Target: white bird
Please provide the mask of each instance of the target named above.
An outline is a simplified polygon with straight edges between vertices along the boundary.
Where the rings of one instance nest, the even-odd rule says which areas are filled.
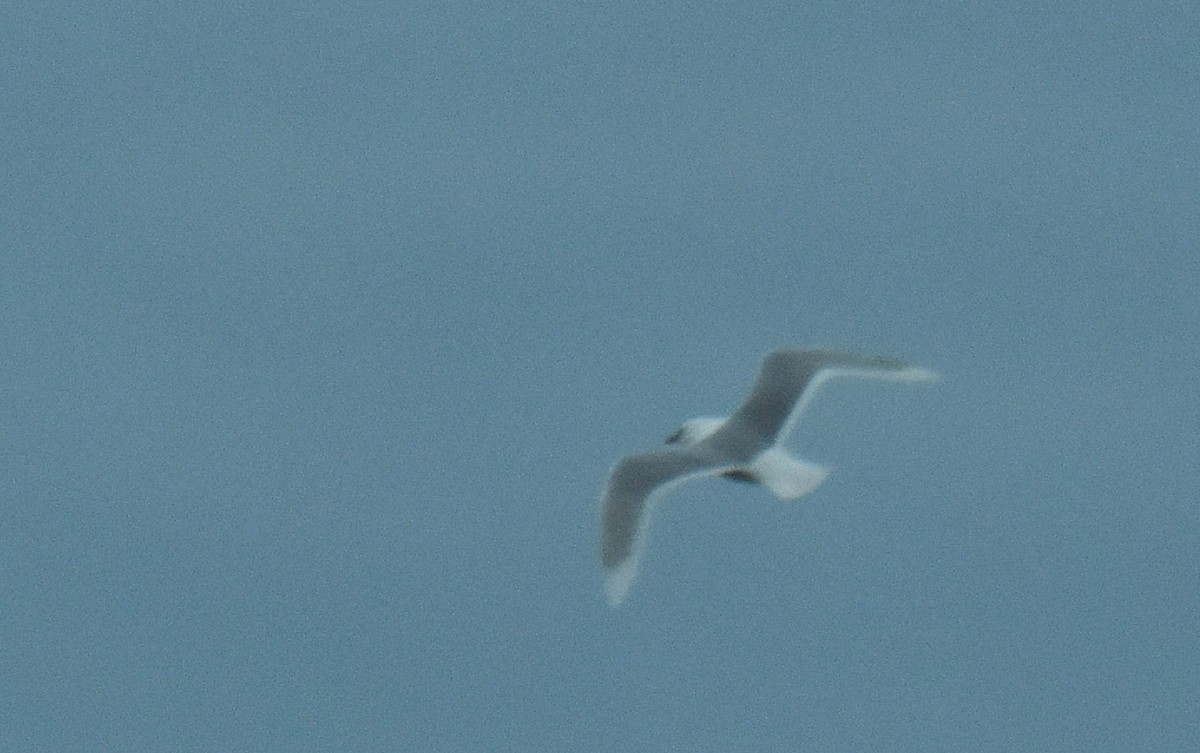
[[[606,577],[605,587],[610,604],[615,607],[623,601],[634,579],[645,542],[651,510],[664,491],[677,484],[695,477],[716,475],[765,486],[782,500],[795,499],[813,490],[825,480],[828,469],[795,457],[778,445],[788,435],[818,386],[835,375],[904,381],[936,380],[935,372],[886,357],[825,350],[783,349],[768,354],[748,398],[727,418],[698,417],[689,420],[666,441],[672,448],[624,457],[612,468],[602,500],[600,554]]]

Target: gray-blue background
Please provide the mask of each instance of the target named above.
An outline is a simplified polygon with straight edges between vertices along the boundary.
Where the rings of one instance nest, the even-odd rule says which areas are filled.
[[[10,2],[0,35],[0,751],[729,751],[733,750],[1188,751],[1200,748],[1200,14],[1195,3],[725,3]],[[619,455],[655,445],[685,417],[733,408],[770,347],[820,343],[895,354],[942,371],[940,384],[830,383],[791,442],[800,455],[835,468],[826,486],[797,504],[781,504],[761,490],[713,480],[680,488],[660,510],[639,581],[621,610],[606,607],[596,553],[597,496]]]

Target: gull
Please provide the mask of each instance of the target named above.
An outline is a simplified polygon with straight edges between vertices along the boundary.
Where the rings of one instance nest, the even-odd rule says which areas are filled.
[[[616,608],[624,600],[637,573],[638,563],[646,542],[650,513],[664,492],[682,482],[704,476],[719,476],[738,481],[761,484],[782,500],[796,499],[816,489],[830,472],[822,466],[799,459],[778,445],[787,436],[818,387],[831,377],[848,376],[909,382],[936,379],[936,372],[887,357],[823,349],[779,349],[767,355],[749,395],[729,418],[701,417],[688,420],[666,440],[670,448],[624,457],[612,469],[602,498],[600,555],[605,572],[605,588],[609,604]]]

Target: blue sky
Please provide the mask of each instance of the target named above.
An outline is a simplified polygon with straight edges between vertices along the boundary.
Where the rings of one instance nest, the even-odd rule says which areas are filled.
[[[1194,750],[1200,742],[1200,406],[1200,127],[1200,13],[1189,3],[914,3],[888,8],[842,4],[284,3],[18,3],[0,30],[0,316],[0,448],[0,749],[29,751],[614,750]],[[822,489],[792,505],[748,486],[710,481],[678,488],[659,511],[637,585],[619,611],[606,606],[597,554],[597,503],[608,469],[621,455],[656,445],[686,417],[731,410],[772,347],[817,344],[894,354],[941,371],[940,384],[830,383],[789,443],[798,454],[835,469]]]

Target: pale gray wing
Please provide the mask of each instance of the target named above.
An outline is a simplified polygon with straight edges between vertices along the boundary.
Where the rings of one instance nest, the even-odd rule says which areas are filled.
[[[773,444],[787,432],[817,386],[828,377],[841,374],[877,378],[916,380],[932,378],[934,373],[893,358],[829,350],[784,349],[772,352],[766,358],[749,395],[720,430],[710,437],[713,447],[731,458],[749,458]]]
[[[610,602],[615,606],[623,599],[634,577],[648,522],[650,500],[655,496],[675,484],[697,475],[711,475],[721,470],[702,456],[689,450],[666,450],[626,457],[617,464],[610,475],[602,502],[601,539],[600,546],[602,562],[607,572],[607,589]]]

